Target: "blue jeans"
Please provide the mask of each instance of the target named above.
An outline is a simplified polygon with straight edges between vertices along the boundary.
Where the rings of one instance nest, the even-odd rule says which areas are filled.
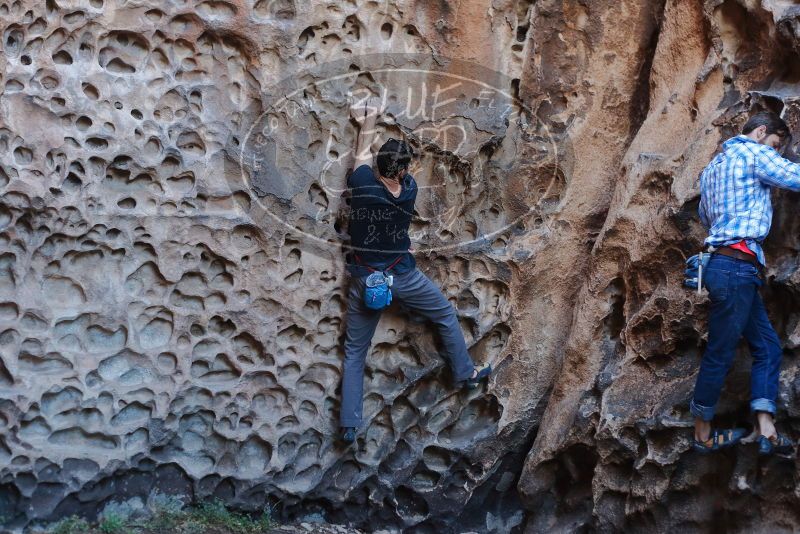
[[[438,328],[456,382],[471,377],[474,366],[467,349],[455,309],[434,283],[420,269],[415,268],[407,272],[394,275],[392,290],[393,300],[399,301],[410,311],[418,313],[435,324]],[[363,300],[363,292],[367,276],[353,276],[350,281],[346,322],[345,353],[342,386],[342,398],[340,421],[342,427],[360,427],[362,422],[363,388],[365,362],[372,339],[382,311],[367,308]]]
[[[710,298],[708,343],[701,364],[695,387],[694,397],[690,405],[691,413],[709,422],[713,417],[725,378],[731,366],[739,340],[743,336],[747,339],[753,359],[751,378],[751,410],[775,414],[782,353],[779,339],[768,318],[758,288],[763,284],[756,266],[746,261],[714,254],[704,274],[704,283]]]

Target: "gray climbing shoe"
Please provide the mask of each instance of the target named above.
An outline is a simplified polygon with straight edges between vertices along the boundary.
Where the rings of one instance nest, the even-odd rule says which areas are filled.
[[[356,428],[352,427],[344,427],[342,430],[341,439],[344,443],[351,444],[355,441],[356,435]]]

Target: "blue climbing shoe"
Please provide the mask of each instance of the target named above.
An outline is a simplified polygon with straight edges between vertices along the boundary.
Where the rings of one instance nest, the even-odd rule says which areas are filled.
[[[717,430],[713,430],[709,439],[704,441],[693,440],[693,449],[701,454],[705,454],[722,449],[730,447],[738,443],[748,432],[743,428],[732,428],[734,429]]]
[[[761,434],[758,439],[759,453],[760,456],[770,456],[774,454],[784,456],[792,454],[793,450],[793,443],[790,439],[778,433],[776,436],[768,437]]]

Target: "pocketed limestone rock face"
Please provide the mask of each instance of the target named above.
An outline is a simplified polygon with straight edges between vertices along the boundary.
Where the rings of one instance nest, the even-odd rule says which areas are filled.
[[[356,131],[348,116],[349,100],[373,91],[387,100],[380,138],[408,134],[422,154],[416,174],[421,185],[414,230],[422,267],[456,305],[475,360],[491,362],[511,375],[516,362],[508,357],[514,278],[507,250],[520,213],[509,212],[505,172],[513,158],[523,114],[513,92],[522,71],[531,2],[481,3],[454,9],[445,3],[383,2],[297,2],[290,0],[168,2],[55,0],[46,2],[0,2],[0,159],[0,426],[0,510],[5,528],[14,529],[76,513],[92,518],[108,504],[166,492],[197,500],[216,497],[244,510],[276,505],[276,514],[289,519],[322,512],[331,520],[389,528],[442,529],[461,521],[506,527],[523,521],[515,484],[533,421],[501,421],[513,388],[463,392],[453,387],[432,326],[413,323],[399,308],[387,312],[375,337],[365,380],[365,424],[357,447],[346,449],[336,443],[347,281],[342,254],[348,209],[342,191]]]
[[[736,530],[768,516],[770,530],[797,528],[795,466],[758,462],[750,449],[706,461],[688,453],[687,406],[704,336],[703,300],[680,288],[683,261],[704,237],[697,219],[697,175],[725,137],[735,133],[751,109],[784,109],[793,127],[798,124],[796,9],[786,2],[507,0],[424,1],[150,0],[0,0],[0,515],[9,531],[76,513],[93,518],[109,503],[169,493],[197,500],[216,497],[242,509],[259,510],[269,503],[286,520],[321,513],[334,522],[413,532],[705,529],[721,520]],[[365,424],[356,447],[346,449],[336,443],[347,283],[342,252],[347,249],[345,180],[357,131],[348,117],[349,103],[370,93],[384,100],[379,139],[406,136],[421,155],[413,170],[420,188],[412,231],[419,266],[454,302],[473,358],[497,368],[487,387],[469,393],[454,389],[433,328],[398,306],[383,314],[365,371]],[[779,404],[789,432],[796,430],[797,264],[795,195],[779,193],[769,252],[768,304],[788,350]],[[747,417],[744,368],[733,373],[720,414],[730,422]]]

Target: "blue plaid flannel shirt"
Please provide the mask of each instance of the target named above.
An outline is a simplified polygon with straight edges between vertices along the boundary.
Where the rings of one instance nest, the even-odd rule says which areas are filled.
[[[701,221],[710,232],[704,243],[716,247],[725,246],[744,240],[749,248],[756,254],[760,263],[765,266],[765,258],[761,244],[768,234],[771,224],[773,211],[770,194],[772,186],[800,192],[800,166],[784,158],[774,149],[751,139],[744,135],[738,135],[723,143],[723,151],[716,156],[703,171],[700,179],[701,199],[699,211]]]

